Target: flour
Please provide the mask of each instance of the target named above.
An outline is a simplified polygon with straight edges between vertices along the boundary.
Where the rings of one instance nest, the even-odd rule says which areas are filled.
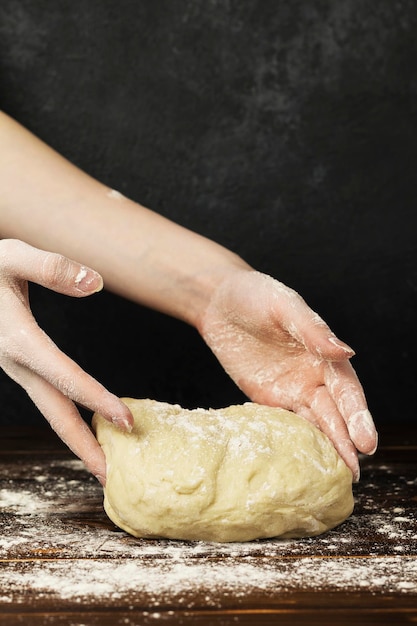
[[[43,510],[47,510],[50,508],[49,503],[41,499],[31,492],[23,490],[19,491],[11,491],[4,489],[0,489],[0,509],[8,508],[12,510],[17,514],[31,514],[36,512],[38,513]]]
[[[85,267],[81,267],[81,268],[76,277],[75,276],[75,281],[74,281],[76,285],[79,285],[84,278],[86,278],[87,274],[87,270]]]
[[[57,598],[70,612],[75,607],[104,608],[114,601],[124,606],[149,612],[149,619],[167,616],[172,608],[191,610],[197,606],[204,609],[247,606],[247,600],[254,592],[261,601],[281,597],[291,603],[303,593],[324,592],[369,594],[373,596],[406,598],[409,603],[417,599],[417,568],[416,479],[412,467],[404,475],[395,463],[382,466],[372,459],[364,461],[363,480],[355,488],[356,507],[353,515],[341,526],[319,537],[296,540],[265,540],[228,544],[136,539],[116,530],[103,513],[101,486],[87,472],[80,461],[67,457],[59,458],[49,455],[35,458],[33,464],[12,464],[0,458],[0,612],[15,611],[17,604],[31,602],[35,608],[52,606]]]
[[[290,561],[265,559],[255,561],[250,557],[232,557],[219,561],[203,558],[190,559],[168,546],[164,558],[135,560],[70,561],[64,568],[60,562],[53,561],[35,562],[25,571],[18,570],[11,564],[0,571],[0,582],[3,596],[14,602],[19,601],[29,589],[40,599],[44,597],[58,597],[62,600],[80,600],[90,603],[100,603],[138,597],[150,607],[157,607],[170,600],[181,601],[191,609],[196,593],[205,595],[206,605],[217,606],[222,598],[232,595],[235,601],[243,601],[249,592],[266,592],[272,594],[292,593],[300,590],[305,591],[350,592],[364,586],[369,593],[417,593],[417,562],[416,558],[383,557],[372,559],[333,559],[301,558]]]
[[[124,198],[123,194],[122,194],[118,191],[114,189],[109,189],[106,194],[108,198],[114,199],[116,200],[120,200]]]

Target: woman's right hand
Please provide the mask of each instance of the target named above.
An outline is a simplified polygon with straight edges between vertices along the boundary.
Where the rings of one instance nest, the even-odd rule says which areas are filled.
[[[112,394],[61,351],[40,328],[31,313],[28,294],[28,280],[60,293],[75,297],[85,297],[102,289],[103,281],[97,272],[63,256],[35,248],[19,240],[3,239],[0,243],[0,366],[14,380],[24,388],[35,404],[59,436],[101,482],[105,484],[105,460],[104,455],[96,439],[76,408],[77,403],[93,411],[97,411],[107,419],[126,430],[130,430],[133,420],[130,411],[122,401]]]

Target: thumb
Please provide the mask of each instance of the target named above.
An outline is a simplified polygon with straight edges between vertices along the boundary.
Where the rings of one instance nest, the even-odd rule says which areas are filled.
[[[328,326],[317,314],[314,314],[305,319],[298,329],[298,338],[308,351],[315,355],[322,360],[333,361],[341,361],[352,358],[355,354],[354,350],[348,345],[337,337]]]
[[[283,325],[289,333],[303,345],[307,350],[321,359],[332,361],[339,361],[349,359],[354,356],[355,353],[353,349],[337,337],[322,318],[310,308],[301,296],[296,292],[288,288],[286,292],[287,300],[285,305],[281,307],[281,312]]]
[[[30,281],[62,294],[79,297],[91,294],[101,290],[103,286],[102,277],[94,270],[68,258],[60,254],[44,251],[18,240],[2,240],[2,266],[12,276],[17,279]]]

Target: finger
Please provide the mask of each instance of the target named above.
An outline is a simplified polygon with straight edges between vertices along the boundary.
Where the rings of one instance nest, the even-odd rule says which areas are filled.
[[[329,438],[333,443],[340,456],[344,459],[349,468],[352,470],[354,481],[357,482],[360,476],[360,471],[357,452],[354,444],[352,441],[345,422],[327,388],[323,385],[316,389],[311,405],[311,409],[317,417],[320,428]]]
[[[104,418],[130,433],[133,425],[133,417],[129,409],[118,397],[111,393],[102,385],[59,349],[52,341],[39,327],[29,312],[25,309],[22,315],[24,319],[22,328],[15,338],[13,345],[7,351],[7,358],[3,358],[2,366],[6,373],[25,388],[30,384],[30,378],[33,373],[44,379],[69,399],[95,412],[99,412]],[[22,316],[18,319],[22,322]]]
[[[351,358],[355,354],[353,349],[338,338],[320,316],[310,308],[304,300],[297,292],[278,281],[274,281],[275,285],[275,290],[279,299],[279,315],[280,321],[286,330],[312,353],[321,359],[332,360],[340,360]]]
[[[330,396],[324,386],[318,388],[314,395],[311,408],[301,409],[300,414],[310,420],[330,439],[338,453],[352,471],[354,483],[358,481],[360,476],[360,471],[357,452],[348,432],[346,425],[335,404]]]
[[[104,453],[90,429],[81,417],[73,402],[66,397],[46,381],[37,376],[31,376],[31,384],[25,388],[28,394],[49,423],[52,428],[67,446],[82,460],[89,471],[104,485],[106,477],[106,466]]]
[[[2,240],[1,265],[16,278],[33,282],[59,293],[77,297],[82,297],[101,290],[103,286],[103,281],[100,275],[92,269],[59,254],[44,251],[33,247],[19,240]]]
[[[357,449],[364,454],[373,454],[377,448],[378,440],[377,432],[371,415],[368,409],[366,399],[361,385],[353,368],[349,362],[340,362],[338,363],[328,363],[325,369],[325,382],[338,408],[346,423],[349,434]]]

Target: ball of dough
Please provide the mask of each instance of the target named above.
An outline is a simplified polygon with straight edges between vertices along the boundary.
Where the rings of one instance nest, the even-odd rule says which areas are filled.
[[[352,474],[325,435],[304,419],[288,411],[249,403],[217,410],[187,410],[178,406],[146,399],[139,400],[123,398],[136,420],[131,434],[123,432],[96,413],[93,419],[93,427],[106,456],[107,482],[104,491],[104,506],[108,515],[115,524],[134,536],[222,542],[242,541],[271,537],[296,537],[317,535],[341,523],[353,511]]]

